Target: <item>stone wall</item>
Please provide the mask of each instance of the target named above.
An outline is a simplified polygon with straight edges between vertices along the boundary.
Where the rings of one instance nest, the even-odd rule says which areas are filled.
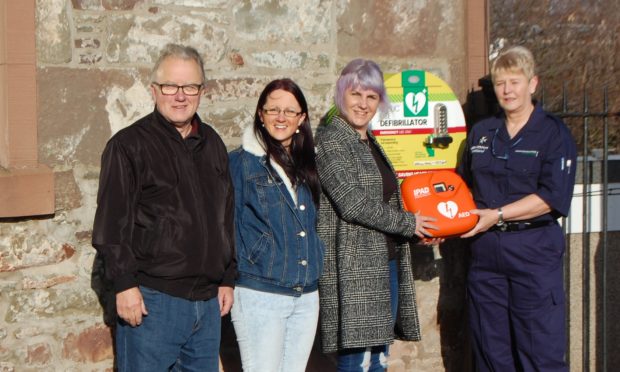
[[[260,89],[273,78],[287,76],[299,82],[309,101],[313,125],[331,104],[334,82],[341,67],[353,57],[374,58],[387,73],[411,68],[429,70],[448,82],[463,102],[466,93],[465,60],[465,1],[441,0],[350,1],[346,0],[36,0],[39,160],[54,169],[56,185],[56,214],[37,218],[1,219],[0,223],[0,371],[110,371],[114,364],[109,311],[111,303],[101,279],[101,267],[90,244],[101,152],[109,136],[154,109],[148,90],[150,69],[160,48],[168,41],[192,45],[201,51],[206,62],[207,92],[198,113],[220,133],[230,150],[239,145],[240,128],[249,123]],[[390,361],[391,371],[436,371],[447,365],[458,371],[463,359],[461,292],[462,275],[440,290],[440,283],[448,277],[442,265],[462,266],[458,259],[449,262],[435,261],[433,252],[421,252],[418,287],[424,339],[421,343],[399,343]],[[331,359],[317,354],[311,364],[315,370],[330,370]],[[463,271],[449,270],[451,278]]]
[[[490,2],[490,27],[491,57],[503,47],[516,44],[524,45],[532,50],[537,61],[541,85],[546,92],[545,99],[547,108],[554,111],[562,110],[562,88],[566,87],[567,97],[567,108],[570,113],[583,110],[585,105],[583,93],[588,94],[588,112],[603,112],[603,89],[608,88],[608,111],[616,114],[611,125],[620,125],[620,60],[617,55],[620,45],[620,3],[616,0],[597,0],[587,1],[565,0],[495,0]],[[602,127],[601,122],[593,122],[589,130],[590,148],[602,148]],[[611,152],[616,153],[620,152],[620,131],[612,128],[609,134],[609,144]],[[579,122],[569,119],[568,124],[572,125],[573,132],[579,145],[583,144],[583,131]]]

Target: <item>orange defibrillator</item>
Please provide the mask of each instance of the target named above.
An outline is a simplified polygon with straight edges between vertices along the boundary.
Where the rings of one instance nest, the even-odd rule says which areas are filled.
[[[430,230],[433,236],[443,238],[447,237],[458,236],[472,229],[478,221],[478,216],[469,212],[476,207],[468,187],[459,175],[452,171],[444,170],[424,173],[419,173],[405,178],[401,184],[401,190],[405,207],[408,211],[436,218],[436,224],[440,230]]]

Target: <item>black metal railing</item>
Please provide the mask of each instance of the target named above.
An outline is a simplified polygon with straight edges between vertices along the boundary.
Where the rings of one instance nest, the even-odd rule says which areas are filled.
[[[566,86],[562,88],[561,108],[555,111],[553,107],[546,107],[545,90],[541,96],[541,102],[544,108],[565,120],[573,132],[579,134],[575,139],[579,145],[581,178],[578,173],[577,183],[582,185],[582,224],[581,235],[582,253],[581,257],[582,319],[581,329],[582,333],[582,371],[589,372],[592,364],[591,350],[595,353],[597,370],[608,371],[608,291],[608,205],[610,192],[609,183],[610,121],[619,125],[620,111],[611,112],[609,108],[609,99],[607,87],[602,89],[602,99],[593,105],[589,94],[584,91],[582,99],[583,105],[581,110],[570,109]],[[601,183],[601,206],[600,215],[601,226],[599,251],[600,259],[600,275],[592,277],[591,269],[592,265],[591,225],[593,209],[591,203],[594,183]],[[567,288],[571,288],[571,249],[566,249],[565,279]],[[600,161],[600,155],[594,156],[591,147],[592,142],[597,149],[602,148],[602,164],[600,168],[600,175],[593,176],[593,161]],[[570,293],[567,297],[567,320],[568,350],[570,351],[571,339],[570,325]],[[594,289],[600,288],[593,305],[591,298],[592,279],[596,280]],[[594,315],[600,315],[596,322],[596,329],[592,330],[591,318],[594,310]],[[592,336],[601,343],[593,349],[591,343]],[[612,132],[616,135],[620,131],[620,127],[616,124]],[[570,248],[570,238],[567,234],[567,247]],[[597,312],[596,305],[601,303],[601,309]],[[566,354],[570,365],[570,352]],[[567,227],[565,218],[562,226]],[[598,110],[591,110],[594,105]],[[594,262],[595,268],[598,262]]]

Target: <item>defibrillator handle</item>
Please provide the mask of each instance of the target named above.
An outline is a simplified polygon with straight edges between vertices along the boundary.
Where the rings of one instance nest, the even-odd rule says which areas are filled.
[[[426,138],[424,143],[428,146],[435,146],[441,148],[445,148],[453,142],[453,138],[449,134],[448,130],[448,126],[447,107],[441,103],[437,103],[434,108],[434,133]]]

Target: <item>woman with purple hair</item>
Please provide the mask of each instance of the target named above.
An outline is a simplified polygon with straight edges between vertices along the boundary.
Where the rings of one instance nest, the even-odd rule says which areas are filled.
[[[343,69],[337,82],[335,104],[339,113],[318,128],[316,137],[317,149],[316,163],[322,190],[318,221],[318,233],[326,247],[323,274],[319,282],[320,304],[320,324],[323,353],[338,352],[338,371],[384,371],[387,367],[386,357],[389,345],[396,337],[403,340],[419,340],[420,336],[410,252],[408,242],[411,238],[432,236],[428,229],[436,229],[432,218],[413,214],[404,210],[397,179],[391,163],[369,129],[369,123],[378,111],[385,114],[390,106],[379,65],[369,60],[357,59],[352,61]]]

